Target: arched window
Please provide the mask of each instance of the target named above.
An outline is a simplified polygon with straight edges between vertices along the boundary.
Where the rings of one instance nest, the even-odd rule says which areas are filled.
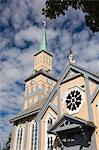
[[[22,140],[23,129],[21,127],[18,129],[17,138],[16,150],[21,150]]]
[[[17,137],[16,150],[18,149],[19,140],[20,136],[20,127],[18,130]]]
[[[53,150],[53,138],[54,137],[50,136],[48,138],[48,150]]]
[[[33,146],[34,138],[34,123],[32,126],[32,130],[31,143],[31,150],[33,150]]]
[[[19,146],[19,150],[21,150],[22,143],[22,139],[23,129],[21,127],[20,137]]]
[[[48,135],[47,143],[48,147],[47,145],[48,149],[49,150],[53,150],[53,137],[50,135]],[[49,128],[53,123],[53,119],[51,118],[49,118],[47,122],[47,128]]]
[[[38,123],[36,121],[32,126],[32,130],[31,143],[31,150],[38,150]]]

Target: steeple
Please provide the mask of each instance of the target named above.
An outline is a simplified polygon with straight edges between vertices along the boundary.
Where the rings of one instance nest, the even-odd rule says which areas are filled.
[[[47,50],[47,45],[46,30],[46,22],[44,21],[42,21],[44,26],[42,37],[41,41],[40,46],[39,52],[34,55],[34,70],[37,70],[38,71],[42,69],[46,71],[52,71],[52,54],[50,54]]]
[[[42,50],[46,51],[47,49],[47,44],[46,31],[46,25],[47,25],[46,21],[42,21],[42,22],[44,26],[43,33],[42,32],[42,37],[40,45],[40,52]]]

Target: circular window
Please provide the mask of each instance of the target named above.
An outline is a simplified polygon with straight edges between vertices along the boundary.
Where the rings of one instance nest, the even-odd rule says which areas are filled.
[[[65,103],[66,101],[66,105],[69,110],[72,111],[77,110],[75,109],[79,108],[80,105],[82,100],[82,96],[80,92],[78,90],[74,90],[72,91],[67,95],[66,99]]]
[[[70,125],[70,121],[66,120],[64,123],[64,125]]]

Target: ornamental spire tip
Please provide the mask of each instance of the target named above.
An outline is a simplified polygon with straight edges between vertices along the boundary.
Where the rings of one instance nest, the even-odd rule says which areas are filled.
[[[70,63],[75,63],[75,57],[72,50],[69,50],[69,52],[68,59]]]
[[[45,28],[47,26],[47,22],[44,20],[42,20],[42,22]]]

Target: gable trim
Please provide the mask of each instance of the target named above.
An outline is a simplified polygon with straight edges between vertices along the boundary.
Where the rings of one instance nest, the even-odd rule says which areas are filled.
[[[93,94],[91,100],[91,102],[92,104],[95,98],[99,92],[99,85],[98,85],[95,90]]]
[[[62,127],[58,127],[58,128],[52,131],[55,133],[60,131],[69,130],[70,130],[74,128],[78,128],[79,127],[80,129],[81,125],[77,124],[79,125],[75,124],[70,124],[72,125],[67,125]]]
[[[68,118],[72,119],[73,120],[77,121],[85,125],[92,126],[90,127],[95,127],[95,126],[92,122],[81,119],[70,115],[64,114],[51,126],[48,130],[49,133],[50,131],[55,129],[60,123],[63,124],[60,122],[64,121],[65,117]]]
[[[85,89],[86,93],[87,100],[86,98],[87,104],[88,113],[89,121],[94,121],[93,112],[92,106],[91,103],[91,97],[90,90],[89,79],[86,75],[85,77],[85,84],[86,90]]]
[[[76,73],[78,74],[74,74],[69,77],[67,77],[67,78],[63,80],[61,84],[62,84],[69,81],[78,77],[81,76],[81,73]]]
[[[96,74],[92,72],[88,71],[82,67],[76,64],[70,64],[71,68],[78,71],[79,72],[83,74],[88,76],[89,77],[95,80],[96,82],[97,80],[99,84],[99,76]]]

